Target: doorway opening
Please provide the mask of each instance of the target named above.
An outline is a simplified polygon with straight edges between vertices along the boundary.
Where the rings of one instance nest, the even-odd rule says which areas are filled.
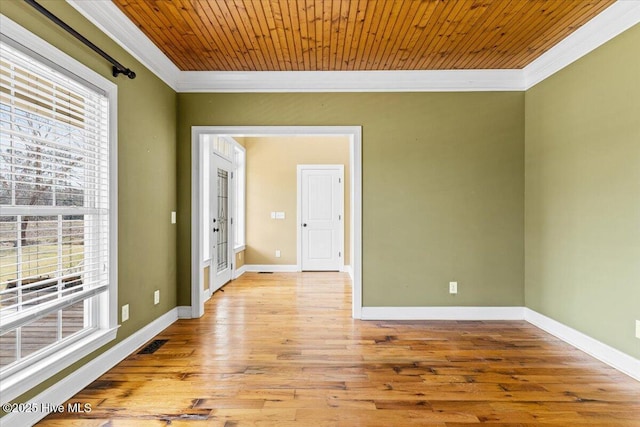
[[[205,288],[213,271],[210,267],[208,273],[202,264],[203,256],[203,238],[208,232],[207,223],[203,221],[205,214],[203,210],[205,188],[207,184],[203,181],[204,171],[202,158],[205,154],[202,135],[233,138],[238,137],[250,138],[254,137],[335,136],[347,137],[349,141],[349,176],[344,178],[344,184],[349,186],[349,196],[348,204],[350,212],[349,223],[349,257],[351,266],[349,270],[352,280],[352,317],[361,318],[362,300],[362,242],[362,149],[361,126],[229,126],[193,126],[192,131],[192,164],[191,247],[192,251],[191,258],[191,317],[197,318],[204,314],[204,302],[208,299],[212,288],[207,292]]]

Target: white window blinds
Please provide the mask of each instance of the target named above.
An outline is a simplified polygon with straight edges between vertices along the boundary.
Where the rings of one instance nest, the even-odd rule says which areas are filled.
[[[29,356],[30,350],[21,347],[20,331],[34,326],[35,321],[54,318],[50,326],[56,339],[49,338],[48,346],[67,338],[70,320],[64,317],[72,306],[80,310],[80,328],[75,320],[74,333],[96,327],[98,311],[88,303],[98,303],[92,297],[108,289],[109,277],[109,140],[108,99],[103,93],[33,59],[5,43],[0,43],[0,334],[15,338],[15,357],[3,355],[0,369]]]

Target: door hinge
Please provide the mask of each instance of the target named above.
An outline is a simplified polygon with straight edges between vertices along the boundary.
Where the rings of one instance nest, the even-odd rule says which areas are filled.
[[[231,171],[231,179],[235,178],[234,177],[234,173],[235,172]]]
[[[341,215],[339,215],[339,220],[341,220]]]
[[[233,225],[233,218],[234,217],[230,218],[230,224]]]
[[[341,183],[341,178],[337,179],[339,180],[339,183]]]
[[[232,266],[234,266],[232,262],[230,265],[231,265],[231,269],[232,271],[234,267]]]
[[[341,257],[341,252],[339,252],[339,257]]]

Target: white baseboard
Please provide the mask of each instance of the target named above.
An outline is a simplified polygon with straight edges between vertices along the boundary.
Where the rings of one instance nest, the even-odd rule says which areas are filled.
[[[235,270],[234,275],[234,279],[236,279],[238,278],[247,271],[246,269],[246,265],[244,265],[239,268]]]
[[[177,318],[180,319],[191,319],[192,317],[192,307],[190,306],[178,306],[177,308],[176,306],[177,312]]]
[[[352,269],[350,265],[344,265],[341,271],[344,272],[348,273],[351,279],[353,280],[353,274]]]
[[[524,320],[523,307],[362,307],[362,319],[365,320]]]
[[[178,319],[178,308],[174,308],[113,347],[87,363],[69,375],[31,399],[26,406],[30,408],[42,408],[44,403],[50,406],[62,404],[132,353],[141,346],[164,330]],[[33,425],[46,416],[49,412],[14,412],[1,417],[2,425],[11,426],[29,426]]]
[[[640,381],[640,360],[633,357],[572,328],[526,307],[362,307],[362,320],[524,320],[560,339],[636,380]]]
[[[265,265],[246,264],[242,267],[245,267],[245,272],[299,272],[297,265],[273,265],[275,264]]]
[[[524,308],[524,312],[525,320],[537,327],[549,333],[616,369],[639,381],[640,381],[640,360],[618,350],[587,335],[546,316],[528,308]]]

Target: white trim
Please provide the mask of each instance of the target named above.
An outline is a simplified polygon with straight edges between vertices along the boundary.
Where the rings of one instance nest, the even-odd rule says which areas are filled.
[[[203,283],[203,270],[201,267],[201,241],[202,231],[201,206],[200,202],[202,197],[201,191],[201,163],[200,158],[201,154],[199,134],[195,128],[192,129],[191,177],[191,251],[191,307],[192,311],[191,318],[200,318],[204,313],[204,302],[205,300],[203,290],[200,284]]]
[[[362,229],[362,131],[361,126],[193,126],[191,130],[192,158],[191,217],[191,269],[192,273],[191,284],[191,302],[193,318],[198,318],[204,314],[204,303],[199,285],[202,281],[200,265],[200,245],[199,240],[201,235],[199,174],[200,155],[198,134],[205,133],[233,136],[316,136],[321,135],[348,136],[350,143],[350,180],[351,190],[350,194],[351,248],[352,278],[353,282],[352,291],[352,315],[355,319],[360,318],[362,299]],[[288,266],[286,271],[297,271],[297,266]],[[244,271],[252,271],[247,264]],[[258,268],[254,271],[267,271]]]
[[[68,0],[66,1],[177,92],[384,92],[519,91],[526,90],[611,39],[640,21],[640,3],[636,0],[619,0],[522,70],[438,70],[416,71],[328,71],[276,72],[226,72],[180,71],[117,7],[111,2],[99,0]]]
[[[157,319],[153,321],[110,349],[90,361],[75,371],[31,399],[26,403],[28,408],[41,408],[42,404],[61,405],[99,377],[131,354],[141,346],[164,330],[178,319],[178,309],[174,308]],[[46,416],[48,413],[40,411],[36,412],[16,412],[5,415],[2,419],[2,424],[18,426],[23,425],[33,425]],[[10,399],[3,395],[2,398],[3,402]]]
[[[475,91],[524,91],[524,78],[521,70],[436,70],[410,71],[404,70],[392,71],[377,71],[182,71],[177,86],[177,92],[219,93],[294,92],[442,92]]]
[[[241,266],[243,267],[238,268],[235,270],[233,280],[237,279],[241,276],[246,272],[246,265]]]
[[[344,267],[345,251],[344,247],[345,237],[344,233],[345,229],[344,184],[344,165],[340,164],[297,164],[297,181],[296,204],[297,213],[296,220],[296,243],[297,267],[298,271],[302,271],[302,260],[303,256],[301,224],[302,222],[302,171],[308,169],[334,170],[338,170],[340,174],[340,194],[338,195],[340,202],[339,211],[340,209],[341,225],[339,235],[339,252],[341,255],[339,260],[338,271],[344,271]]]
[[[436,306],[432,307],[362,307],[362,319],[365,320],[523,320],[524,316],[523,307],[457,307]]]
[[[640,2],[636,0],[618,0],[613,4],[537,59],[524,68],[524,89],[527,90],[605,43],[640,22]]]
[[[348,273],[352,280],[353,278],[353,273],[350,265],[343,265],[343,267],[341,271],[342,272]]]
[[[97,350],[109,342],[116,338],[117,328],[114,328],[89,335],[85,338],[68,345],[44,359],[7,378],[2,380],[0,390],[0,403],[4,403],[9,402],[66,368],[70,366],[77,361]]]
[[[245,272],[299,272],[298,265],[278,265],[272,264],[264,265],[248,264],[243,265]]]
[[[350,255],[352,287],[352,317],[355,319],[360,319],[362,315],[362,295],[363,291],[362,276],[362,128],[358,126],[350,136],[350,227]]]
[[[524,320],[541,329],[623,373],[635,379],[640,381],[640,360],[633,357],[570,327],[526,307],[362,307],[362,320]]]
[[[180,319],[191,319],[192,311],[192,310],[191,306],[178,306],[177,308],[176,306],[177,314],[177,318]]]
[[[181,72],[165,54],[131,21],[125,15],[113,2],[98,0],[67,0],[67,2],[93,24],[130,54],[174,90],[178,90],[176,84],[180,78]]]
[[[618,350],[587,335],[546,316],[528,308],[524,308],[524,319],[535,326],[551,334],[582,351],[592,356],[606,364],[635,379],[640,381],[640,360]]]
[[[235,246],[234,249],[234,253],[236,254],[245,250],[246,249],[246,245],[242,244],[244,245]]]

